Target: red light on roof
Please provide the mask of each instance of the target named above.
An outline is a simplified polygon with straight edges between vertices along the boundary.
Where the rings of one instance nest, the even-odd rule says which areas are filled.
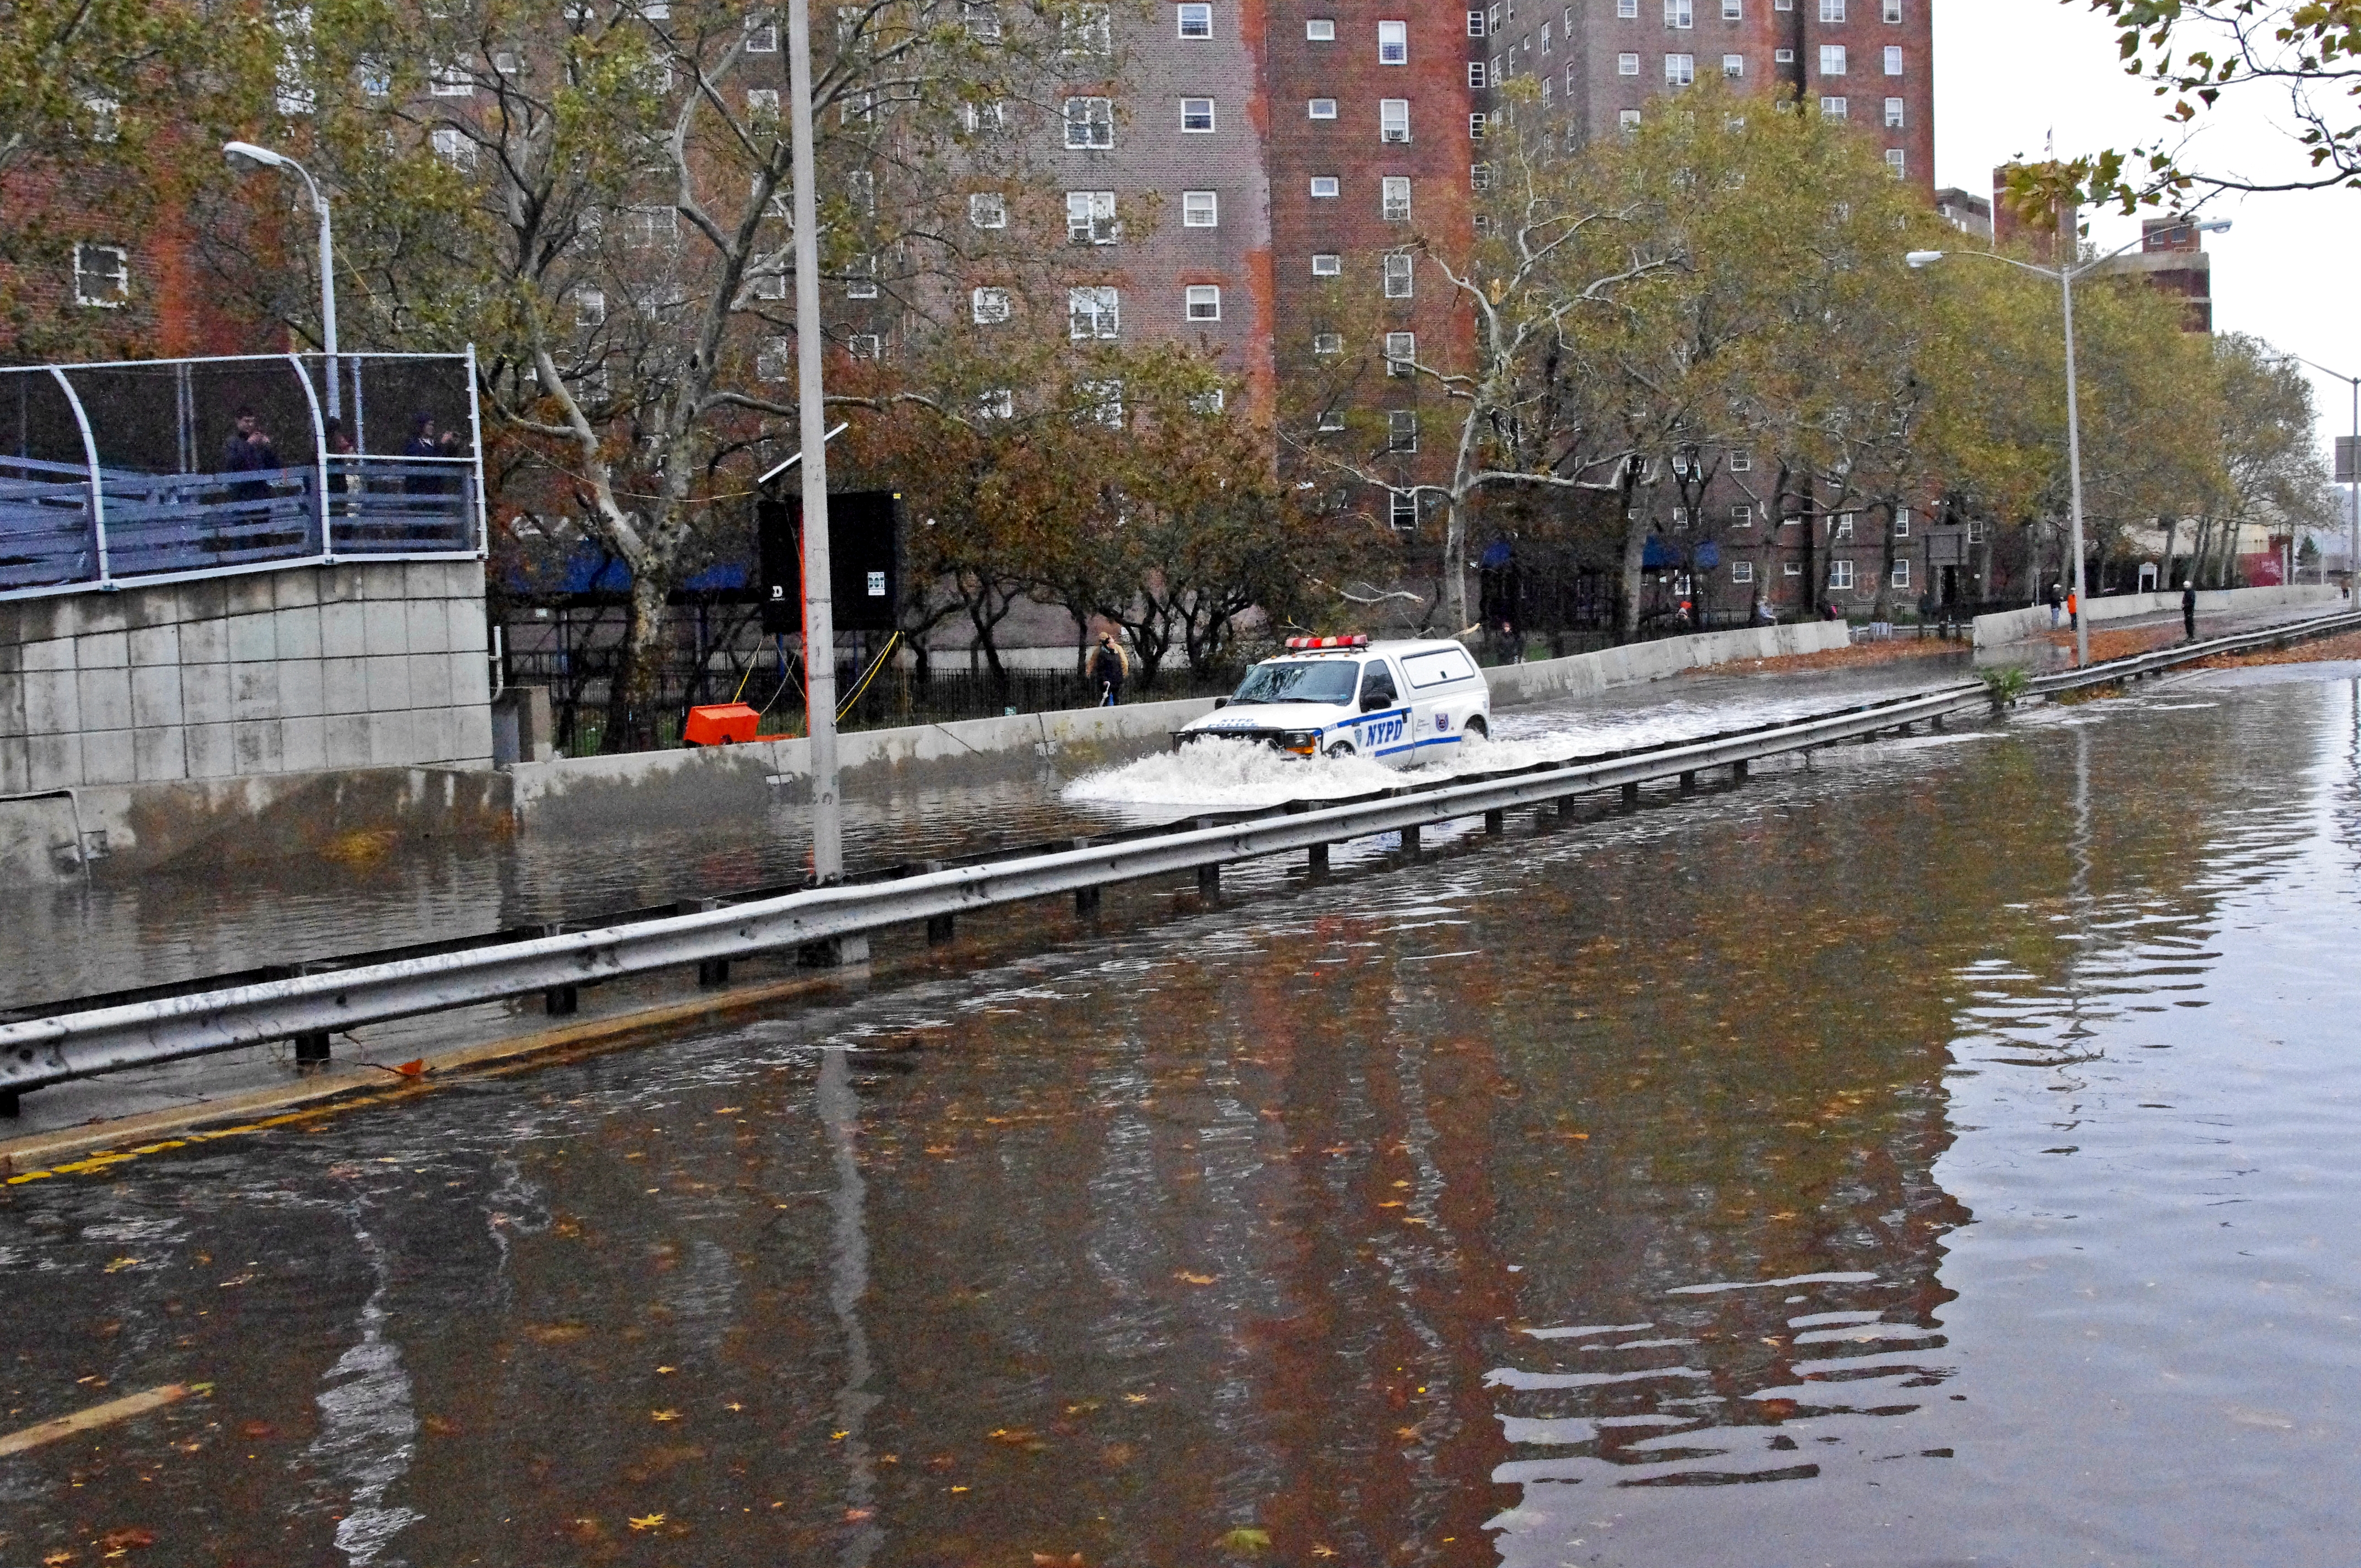
[[[1364,648],[1369,644],[1369,638],[1365,634],[1347,636],[1309,637],[1294,637],[1287,640],[1285,645],[1290,651],[1313,651]]]

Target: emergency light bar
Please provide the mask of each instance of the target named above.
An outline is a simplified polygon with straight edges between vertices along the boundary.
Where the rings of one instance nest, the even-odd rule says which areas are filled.
[[[1296,637],[1288,639],[1285,645],[1290,651],[1305,651],[1363,648],[1367,647],[1371,639],[1365,635],[1317,637]]]

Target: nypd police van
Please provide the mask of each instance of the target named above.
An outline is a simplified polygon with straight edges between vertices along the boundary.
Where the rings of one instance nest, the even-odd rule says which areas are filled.
[[[1233,696],[1217,701],[1216,710],[1174,732],[1175,747],[1209,737],[1268,744],[1296,756],[1361,756],[1402,768],[1446,759],[1469,740],[1488,735],[1490,692],[1467,649],[1451,641],[1383,641],[1356,637],[1290,638],[1285,653],[1253,665]]]

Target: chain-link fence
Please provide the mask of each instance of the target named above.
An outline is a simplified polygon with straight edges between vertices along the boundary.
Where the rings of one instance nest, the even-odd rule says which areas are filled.
[[[474,555],[483,543],[478,445],[470,363],[466,356],[285,356],[0,367],[0,597],[248,569],[309,559]]]

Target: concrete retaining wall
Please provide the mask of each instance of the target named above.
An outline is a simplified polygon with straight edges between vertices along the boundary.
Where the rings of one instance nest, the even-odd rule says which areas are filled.
[[[1591,653],[1486,670],[1496,707],[1585,694],[1667,677],[1693,668],[1749,660],[1825,652],[1850,646],[1850,628],[1843,622],[1815,621],[1699,634],[1631,644]]]
[[[0,796],[83,786],[247,778],[320,770],[414,765],[489,766],[491,754],[483,566],[478,561],[357,563],[0,603]]]
[[[2225,590],[2201,590],[2196,598],[2200,616],[2258,611],[2279,608],[2343,603],[2342,590],[2334,585],[2260,587]],[[1978,617],[1973,620],[1974,646],[1980,650],[2024,641],[2053,630],[2050,609],[2044,605]],[[2157,614],[2179,613],[2181,595],[2177,591],[2111,596],[2092,598],[2083,610],[2092,626]]]

